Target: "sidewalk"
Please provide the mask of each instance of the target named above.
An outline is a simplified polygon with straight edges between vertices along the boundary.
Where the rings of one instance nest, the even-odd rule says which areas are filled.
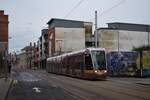
[[[150,78],[141,78],[143,79],[139,79],[136,83],[136,84],[149,85],[150,87]]]
[[[8,90],[9,90],[12,83],[12,79],[11,78],[7,78],[7,80],[4,78],[0,78],[0,100],[5,100],[6,95],[7,97]]]

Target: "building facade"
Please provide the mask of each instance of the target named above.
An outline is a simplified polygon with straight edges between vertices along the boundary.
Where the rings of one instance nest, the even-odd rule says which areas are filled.
[[[3,10],[0,10],[0,75],[4,73],[6,73],[7,67],[7,61],[8,59],[7,60],[8,54],[8,22],[9,24],[8,19],[8,15],[5,15]]]
[[[21,51],[20,55],[19,53],[18,56],[19,60],[18,63],[18,67],[22,69],[26,69],[27,67],[27,56],[25,51],[23,51],[25,50]],[[15,67],[16,67],[16,66],[15,65]]]
[[[92,24],[91,22],[77,21],[73,20],[57,19],[53,18],[47,23],[49,28],[48,29],[49,51],[49,57],[52,56],[58,55],[64,53],[70,52],[78,50],[83,49],[87,46],[91,46],[92,45],[91,41],[92,33]]]
[[[30,43],[30,45],[25,47],[22,49],[20,54],[19,55],[20,61],[19,62],[22,67],[22,68],[31,69],[36,69],[40,68],[40,56],[39,45],[39,41],[36,45],[35,41],[32,47],[32,43]]]
[[[38,43],[37,45],[34,41],[33,52],[33,65],[32,69],[38,69],[39,67],[39,61],[40,63],[39,56],[39,52]]]
[[[108,23],[108,28],[99,28],[98,31],[98,35],[99,47],[101,47],[105,48],[109,51],[130,51],[134,48],[141,47],[139,46],[149,45],[150,43],[150,25],[135,24],[125,23]]]
[[[34,45],[33,47],[31,42],[30,45],[31,46],[27,46],[22,49],[22,52],[25,53],[25,58],[26,62],[25,60],[26,64],[26,68],[29,69],[33,68],[34,66],[34,58],[33,60],[34,56],[33,58],[34,54]]]
[[[48,29],[44,29],[41,31],[41,35],[38,41],[39,41],[38,47],[39,49],[39,54],[40,64],[40,68],[42,68],[42,69],[46,68],[46,60],[49,54],[49,44],[48,40],[49,42],[48,37]]]

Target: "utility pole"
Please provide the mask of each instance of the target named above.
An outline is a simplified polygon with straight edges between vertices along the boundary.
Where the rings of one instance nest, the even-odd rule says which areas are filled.
[[[98,43],[97,38],[97,11],[95,11],[95,45],[96,49],[98,46],[97,41]]]

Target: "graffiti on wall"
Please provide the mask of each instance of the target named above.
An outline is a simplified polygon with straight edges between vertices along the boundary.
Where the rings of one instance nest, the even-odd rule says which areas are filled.
[[[126,75],[132,75],[130,76],[134,75],[138,68],[138,67],[136,63],[137,60],[139,55],[138,54],[137,52],[112,52],[108,54],[108,70],[110,75],[116,76],[121,75],[119,76]]]
[[[150,76],[150,52],[148,52],[144,51],[143,53],[142,51],[142,57],[141,59],[139,53],[140,52],[111,52],[107,55],[108,67],[108,71],[110,76],[139,76],[140,74],[140,59],[142,60],[142,66],[143,72],[143,76]]]

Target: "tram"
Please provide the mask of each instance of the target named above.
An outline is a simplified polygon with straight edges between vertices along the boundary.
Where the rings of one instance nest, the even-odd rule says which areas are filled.
[[[104,48],[86,48],[86,49],[74,52],[68,53],[61,55],[53,57],[47,59],[47,67],[46,67],[48,72],[58,74],[70,76],[75,77],[89,79],[106,79],[107,75],[107,72],[106,53]]]

